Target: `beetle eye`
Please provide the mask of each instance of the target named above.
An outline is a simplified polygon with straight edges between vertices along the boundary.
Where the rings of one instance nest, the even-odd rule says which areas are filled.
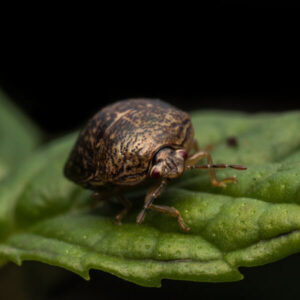
[[[157,168],[153,168],[151,172],[150,177],[155,178],[156,178],[160,177],[160,173],[158,169]]]
[[[180,156],[184,159],[188,158],[187,157],[187,152],[184,150],[179,150],[178,152]]]

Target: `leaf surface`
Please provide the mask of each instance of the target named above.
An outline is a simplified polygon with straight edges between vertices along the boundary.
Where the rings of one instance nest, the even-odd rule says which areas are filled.
[[[113,217],[121,208],[117,203],[104,202],[96,209],[91,208],[90,192],[79,187],[65,179],[62,174],[62,168],[75,139],[75,135],[67,136],[47,145],[23,164],[12,180],[0,188],[0,253],[3,259],[11,260],[20,265],[23,260],[36,260],[68,269],[88,279],[90,268],[102,270],[144,286],[160,286],[162,279],[220,282],[243,279],[238,267],[263,265],[300,251],[300,134],[300,112],[251,115],[229,112],[205,111],[192,113],[196,138],[201,146],[211,144],[215,145],[212,155],[216,163],[244,164],[249,168],[246,172],[231,169],[217,170],[217,177],[236,176],[239,183],[228,184],[226,188],[211,187],[207,171],[191,171],[170,183],[156,203],[177,207],[191,231],[187,233],[182,232],[174,218],[155,212],[148,212],[142,225],[135,224],[136,215],[142,206],[145,189],[138,189],[127,195],[134,203],[134,207],[121,226],[114,225]],[[228,146],[225,139],[229,137],[235,137],[238,143],[236,147]]]
[[[40,134],[38,130],[13,104],[0,89],[0,136],[1,140],[0,147],[0,182],[10,175],[11,171],[15,170],[33,150],[39,142],[40,138]]]

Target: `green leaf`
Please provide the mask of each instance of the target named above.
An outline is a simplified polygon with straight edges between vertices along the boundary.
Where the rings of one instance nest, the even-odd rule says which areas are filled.
[[[145,188],[137,188],[127,196],[134,201],[134,210],[125,218],[122,226],[115,225],[112,218],[121,207],[116,204],[105,202],[95,210],[90,207],[90,191],[81,188],[65,179],[62,174],[62,168],[75,139],[74,135],[65,137],[46,146],[34,155],[19,168],[13,179],[0,187],[0,260],[10,260],[20,265],[25,260],[36,260],[68,269],[88,279],[90,268],[99,269],[144,286],[161,286],[161,279],[168,279],[215,282],[239,280],[243,278],[238,268],[266,264],[300,251],[300,134],[300,113],[269,114],[249,115],[240,113],[211,111],[207,112],[196,112],[192,115],[196,138],[202,146],[214,143],[213,158],[216,163],[244,164],[249,168],[246,172],[231,169],[217,170],[217,177],[236,176],[239,183],[228,184],[226,188],[211,187],[207,171],[191,171],[170,183],[156,203],[177,207],[191,231],[187,233],[182,232],[174,218],[155,212],[147,212],[145,222],[141,225],[135,224],[135,218],[143,203]],[[225,139],[233,135],[239,144],[235,147],[228,146]]]
[[[36,128],[12,103],[0,89],[0,136],[1,140],[0,147],[0,182],[9,175],[12,171],[16,169],[32,151],[36,147],[39,142],[39,132]]]

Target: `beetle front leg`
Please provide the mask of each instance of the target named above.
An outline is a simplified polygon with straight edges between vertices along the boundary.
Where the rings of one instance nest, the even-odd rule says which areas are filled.
[[[185,231],[189,231],[191,229],[185,225],[183,220],[178,210],[173,207],[164,206],[160,205],[155,205],[152,203],[154,199],[158,197],[162,191],[163,188],[166,184],[166,179],[165,181],[164,179],[157,184],[156,184],[152,187],[150,189],[147,193],[145,198],[144,207],[137,217],[137,223],[140,224],[142,223],[145,217],[146,210],[149,209],[160,212],[165,213],[176,218],[180,227]]]
[[[162,191],[163,187],[166,185],[167,181],[163,179],[163,180],[160,181],[152,186],[148,191],[145,198],[144,203],[144,207],[139,214],[136,221],[139,225],[140,224],[143,222],[145,215],[146,211],[152,203],[154,199],[158,197]]]
[[[182,230],[186,232],[190,230],[190,228],[186,226],[178,210],[173,207],[159,205],[155,205],[151,203],[149,207],[148,208],[152,210],[164,213],[176,218],[177,218],[178,223]]]
[[[205,151],[200,151],[187,158],[186,162],[185,163],[185,169],[207,169],[209,172],[211,184],[214,186],[221,186],[225,187],[227,182],[236,182],[236,178],[234,177],[229,177],[224,179],[220,181],[217,180],[215,175],[214,168],[226,168],[228,167],[239,170],[246,170],[246,168],[242,166],[238,165],[217,164],[213,164],[212,158],[210,154],[211,153],[209,153]],[[208,164],[204,165],[198,165],[197,167],[196,163],[202,159],[204,158],[208,159],[207,160]]]

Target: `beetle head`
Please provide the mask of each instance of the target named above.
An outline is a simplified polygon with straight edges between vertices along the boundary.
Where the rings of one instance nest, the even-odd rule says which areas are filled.
[[[176,178],[182,174],[184,170],[184,163],[187,156],[187,152],[183,149],[176,150],[169,148],[163,148],[155,155],[154,160],[153,166],[150,171],[150,177],[155,178],[163,177],[164,178]]]

